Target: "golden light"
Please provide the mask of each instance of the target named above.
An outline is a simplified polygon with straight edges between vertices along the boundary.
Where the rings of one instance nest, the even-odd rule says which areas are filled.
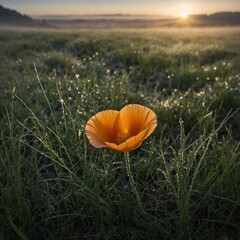
[[[180,16],[182,19],[186,19],[188,17],[188,13],[184,11],[183,10],[180,14]]]

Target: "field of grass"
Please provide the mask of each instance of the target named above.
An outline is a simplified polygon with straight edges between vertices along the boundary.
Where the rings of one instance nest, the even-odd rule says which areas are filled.
[[[131,31],[32,31],[0,31],[0,215],[0,239],[153,239],[219,239],[223,240],[240,239],[240,45],[240,29],[181,29],[177,30]],[[158,126],[151,136],[137,149],[130,153],[131,168],[143,207],[138,207],[136,199],[131,187],[124,164],[124,154],[107,149],[97,149],[90,145],[84,133],[84,128],[87,120],[98,112],[107,109],[119,110],[124,106],[131,103],[141,104],[152,109],[157,114]]]

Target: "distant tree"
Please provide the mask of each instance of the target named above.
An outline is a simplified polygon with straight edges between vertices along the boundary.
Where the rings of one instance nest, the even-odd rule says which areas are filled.
[[[17,24],[15,25],[24,24],[32,23],[34,21],[29,16],[20,14],[20,13],[14,10],[9,9],[4,7],[1,5],[0,6],[0,24]]]

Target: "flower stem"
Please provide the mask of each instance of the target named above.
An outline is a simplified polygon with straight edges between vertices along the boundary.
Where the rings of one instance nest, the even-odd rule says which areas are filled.
[[[133,177],[131,172],[130,163],[129,156],[129,152],[125,152],[124,154],[126,167],[128,176],[130,181],[131,186],[136,197],[138,204],[138,206],[142,209],[143,209],[141,200],[138,193]]]

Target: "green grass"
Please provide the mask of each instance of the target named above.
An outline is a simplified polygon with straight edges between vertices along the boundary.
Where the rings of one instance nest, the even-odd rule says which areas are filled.
[[[0,31],[0,131],[0,239],[184,239],[240,239],[240,110],[240,29],[221,29],[181,30],[139,31],[64,31]],[[137,186],[143,209],[139,208],[128,178],[123,154],[107,149],[96,149],[89,144],[84,132],[85,122],[97,112],[108,109],[120,109],[129,103],[137,103],[151,108],[158,116],[158,126],[152,135],[136,150],[130,153],[130,158],[132,173]]]

